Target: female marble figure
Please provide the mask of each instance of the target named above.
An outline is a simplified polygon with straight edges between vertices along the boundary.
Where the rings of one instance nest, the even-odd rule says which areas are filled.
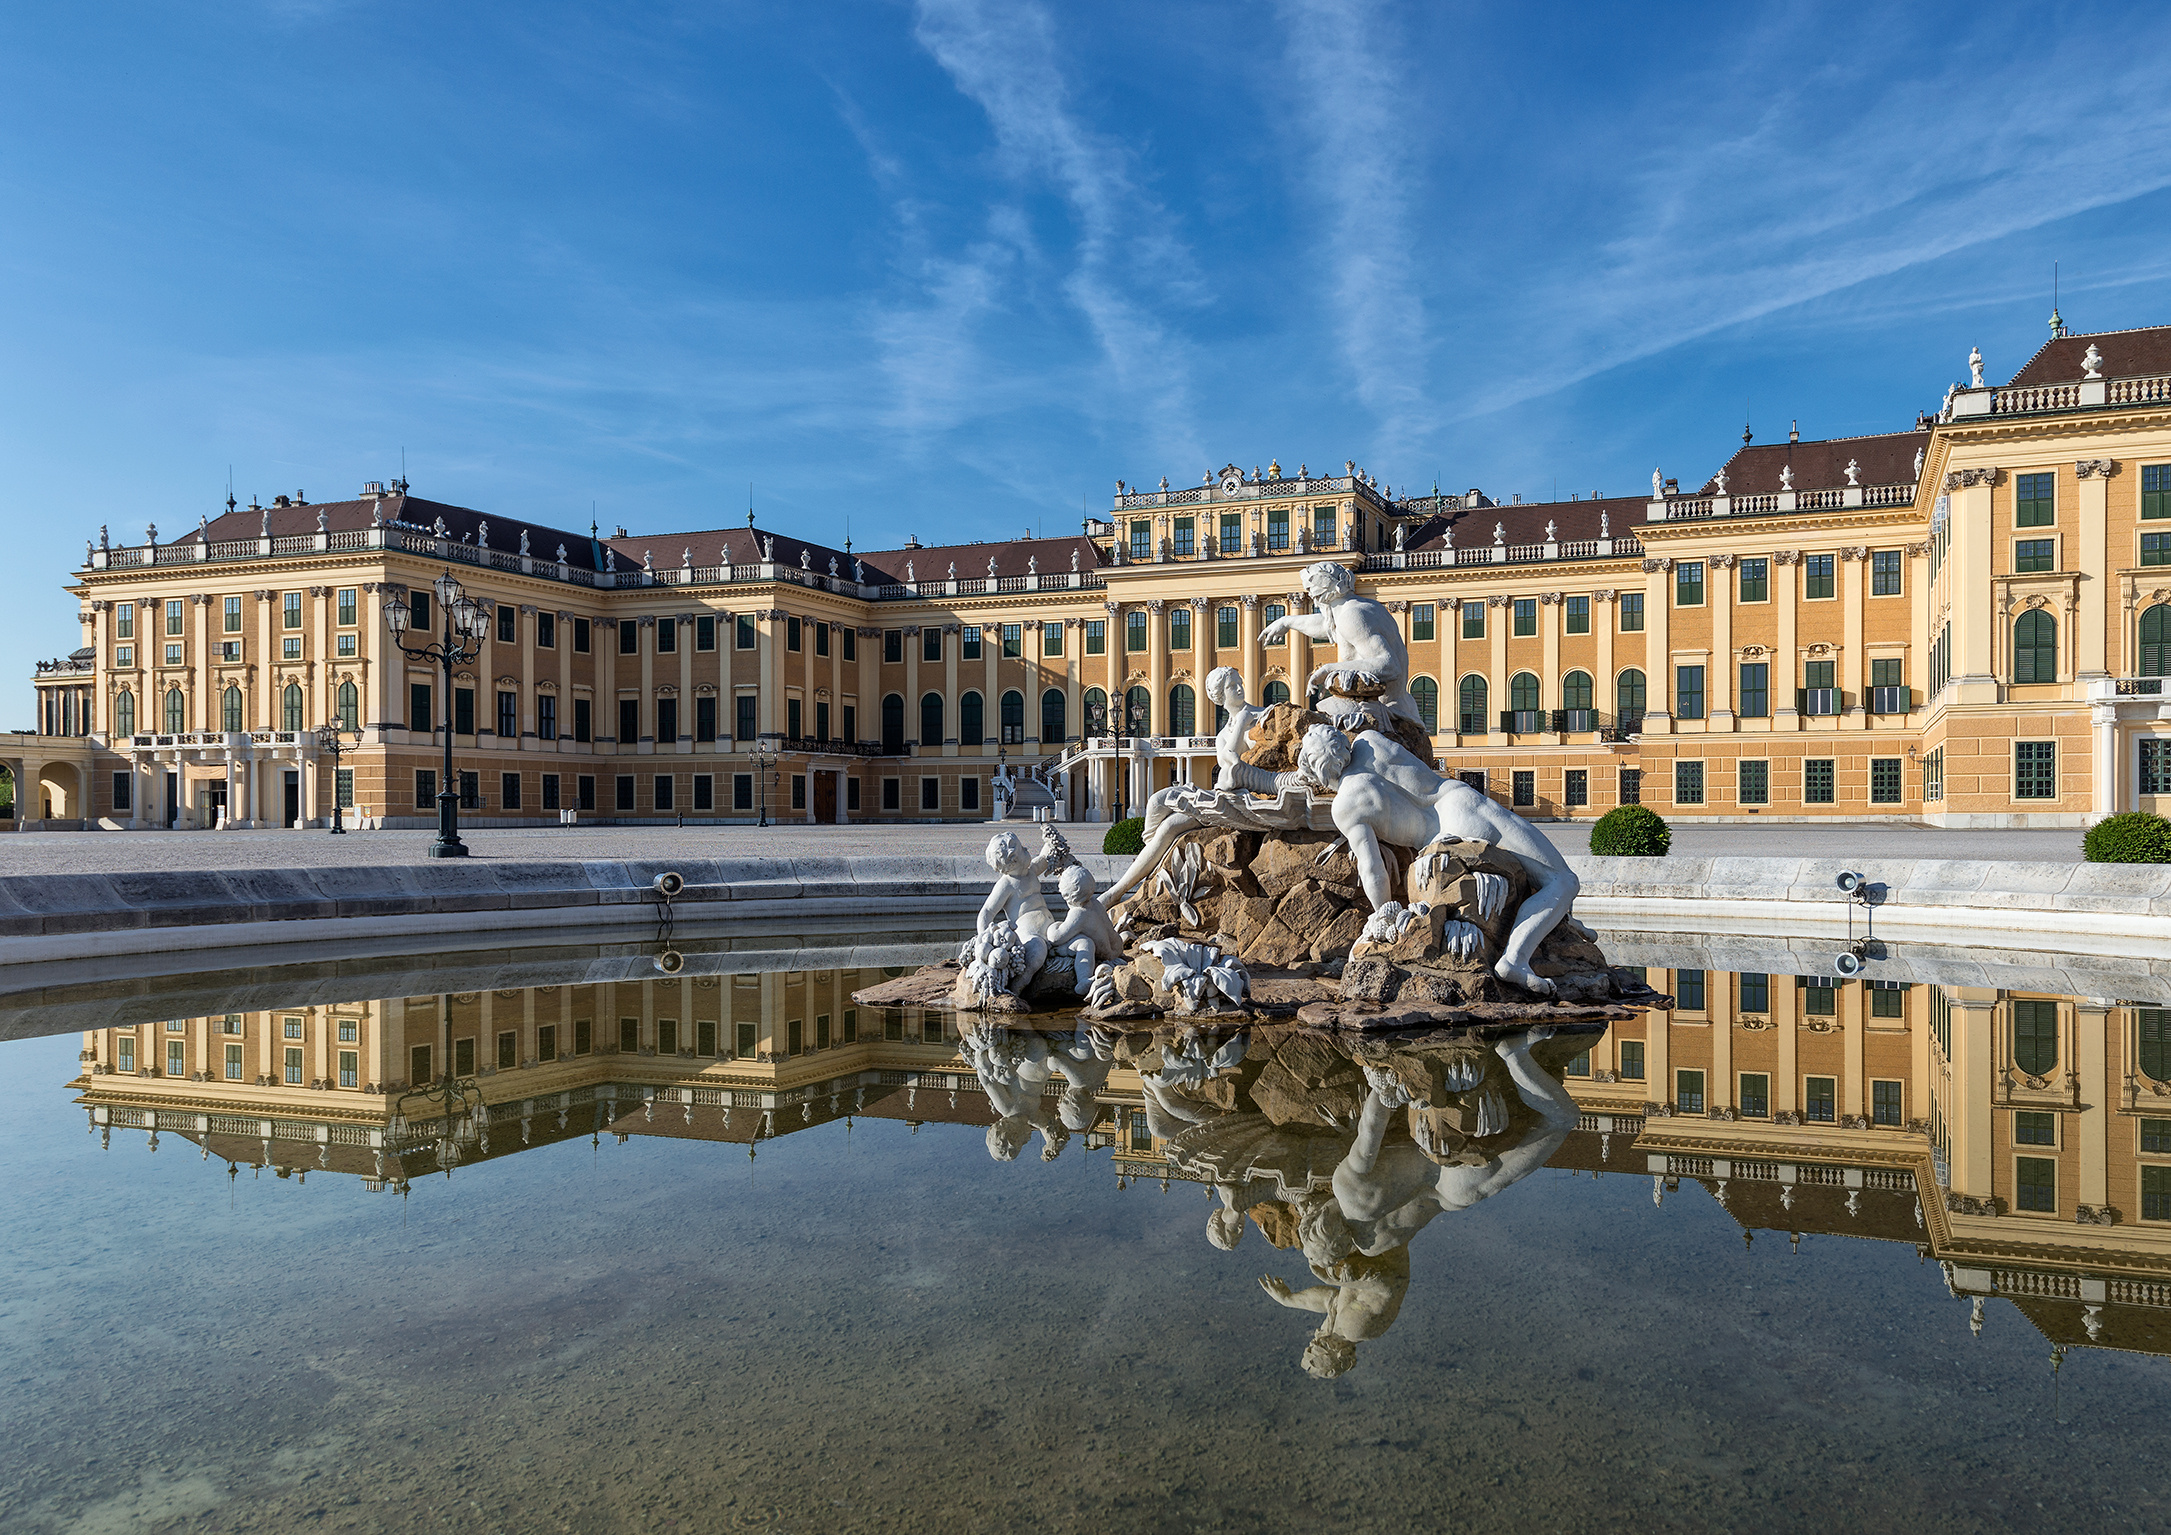
[[[1228,717],[1216,734],[1217,789],[1254,788],[1258,785],[1238,781],[1237,770],[1244,767],[1243,754],[1248,745],[1250,731],[1268,712],[1269,706],[1252,706],[1246,703],[1242,675],[1236,668],[1224,666],[1210,671],[1203,686],[1207,700],[1223,709]],[[1272,792],[1270,782],[1265,792]]]
[[[1394,616],[1378,600],[1356,596],[1354,572],[1337,562],[1323,561],[1306,567],[1301,577],[1317,611],[1307,615],[1288,615],[1262,629],[1260,641],[1267,644],[1291,631],[1339,648],[1336,661],[1315,668],[1306,689],[1315,701],[1328,691],[1330,681],[1339,672],[1361,672],[1377,678],[1385,689],[1378,702],[1392,714],[1422,726],[1422,717],[1407,690],[1409,667],[1407,647]]]
[[[1439,774],[1398,743],[1375,731],[1365,731],[1354,740],[1329,726],[1314,725],[1299,748],[1299,774],[1332,794],[1331,815],[1348,841],[1366,894],[1375,911],[1397,898],[1380,842],[1420,850],[1441,839],[1493,842],[1525,868],[1535,885],[1521,906],[1495,972],[1501,979],[1542,995],[1553,995],[1555,985],[1529,968],[1538,945],[1569,912],[1580,885],[1555,845],[1524,819],[1460,781]]]

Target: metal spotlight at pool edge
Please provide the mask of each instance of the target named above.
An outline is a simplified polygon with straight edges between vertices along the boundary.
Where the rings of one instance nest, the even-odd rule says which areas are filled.
[[[652,882],[653,889],[666,900],[676,899],[685,889],[685,880],[678,872],[667,871],[656,876]]]
[[[1874,908],[1871,897],[1871,885],[1859,871],[1845,870],[1836,875],[1835,884],[1849,899],[1849,947],[1834,959],[1835,972],[1842,977],[1853,977],[1861,973],[1870,943],[1874,936]],[[1856,904],[1862,906],[1868,915],[1870,930],[1860,941],[1853,937],[1853,908]]]

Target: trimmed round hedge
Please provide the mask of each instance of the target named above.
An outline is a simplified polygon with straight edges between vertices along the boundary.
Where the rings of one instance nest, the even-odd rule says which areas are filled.
[[[1112,824],[1105,836],[1102,851],[1111,855],[1134,855],[1143,850],[1143,817],[1131,817]]]
[[[1648,808],[1638,805],[1626,805],[1608,812],[1593,825],[1590,840],[1590,853],[1600,856],[1662,857],[1668,855],[1672,833],[1664,819]]]
[[[2101,863],[2171,863],[2171,822],[2162,816],[2145,812],[2127,812],[2109,816],[2086,830],[2083,840],[2083,851],[2086,861]]]

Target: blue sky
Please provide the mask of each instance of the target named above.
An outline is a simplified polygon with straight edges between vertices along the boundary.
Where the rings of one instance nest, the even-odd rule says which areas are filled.
[[[2171,102],[2166,8],[1232,4],[893,3],[467,6],[245,3],[13,7],[0,50],[0,451],[10,553],[0,638],[21,664],[77,643],[64,577],[99,524],[180,531],[236,493],[341,498],[406,464],[417,493],[538,521],[662,531],[741,519],[750,485],[765,524],[865,546],[1069,530],[1122,479],[1194,483],[1210,465],[1358,461],[1385,481],[1538,496],[1639,487],[1654,467],[1699,482],[1737,441],[1745,407],[1761,438],[1898,429],[1938,400],[1976,343],[2002,378],[2044,337],[2054,259],[2068,323],[2092,330],[2171,320]]]

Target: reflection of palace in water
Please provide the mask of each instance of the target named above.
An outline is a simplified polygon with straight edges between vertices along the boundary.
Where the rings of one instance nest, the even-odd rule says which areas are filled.
[[[1548,1151],[1550,1167],[1651,1177],[1654,1201],[1694,1183],[1755,1236],[1854,1236],[1911,1243],[1936,1260],[1980,1327],[1984,1297],[2008,1297],[2055,1343],[2171,1353],[2171,1010],[2099,999],[1782,975],[1674,970],[1649,977],[1680,1006],[1616,1026],[1564,1067],[1578,1125]],[[1174,1045],[1120,1046],[1090,1071],[1003,1077],[954,1018],[913,1009],[859,1010],[849,998],[877,972],[839,970],[672,977],[253,1011],[87,1031],[79,1090],[94,1127],[182,1137],[235,1167],[354,1175],[379,1190],[569,1137],[650,1135],[747,1144],[853,1116],[990,1125],[990,1152],[1013,1157],[1038,1129],[1053,1156],[1076,1130],[1087,1148],[1109,1147],[1121,1182],[1226,1182],[1225,1162],[1198,1121],[1282,1091],[1331,1092],[1324,1086],[1276,1088],[1270,1052],[1200,1046],[1179,1068]],[[480,1107],[450,1116],[402,1094],[442,1073],[447,1051],[454,1073],[472,1078]],[[1350,1102],[1329,1109],[1354,1136],[1366,1089],[1358,1079]],[[1270,1242],[1296,1245],[1272,1215],[1252,1215]],[[1244,1103],[1214,1091],[1216,1075],[1244,1081]]]

